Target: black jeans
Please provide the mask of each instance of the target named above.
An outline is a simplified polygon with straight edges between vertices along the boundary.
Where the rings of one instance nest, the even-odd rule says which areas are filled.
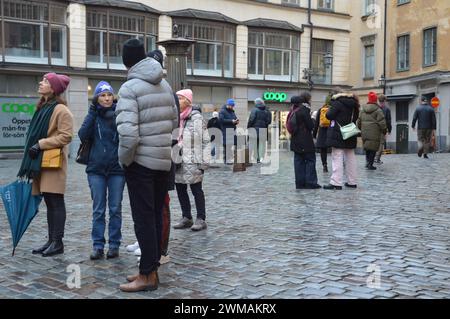
[[[135,232],[141,251],[141,258],[139,268],[140,274],[147,275],[158,269],[161,252],[162,222],[162,211],[164,204],[164,200],[167,193],[169,172],[153,170],[149,169],[134,162],[129,166],[125,168],[125,175],[128,188],[131,209]]]
[[[64,194],[48,193],[43,193],[44,200],[46,204],[47,208],[47,218],[48,228],[49,240],[56,241],[62,240],[64,236],[65,223],[66,219],[66,210],[64,198]]]
[[[373,166],[376,154],[376,151],[366,150],[366,162],[368,166]]]
[[[197,212],[197,217],[204,220],[206,219],[206,215],[205,200],[204,193],[202,189],[202,184],[201,182],[189,185],[194,196]],[[182,211],[182,216],[192,220],[191,207],[189,196],[187,190],[188,184],[181,184],[177,183],[176,186],[177,193]]]
[[[327,162],[328,148],[320,148],[321,160],[323,166],[327,166]]]
[[[316,153],[304,153],[302,154],[298,153],[294,153],[294,162],[295,178],[296,188],[299,189],[308,186],[315,186],[318,182],[316,170]]]

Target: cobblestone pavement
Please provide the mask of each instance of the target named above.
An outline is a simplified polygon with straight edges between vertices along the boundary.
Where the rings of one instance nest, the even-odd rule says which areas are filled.
[[[208,230],[197,233],[187,230],[171,230],[170,253],[171,262],[160,267],[161,286],[157,291],[132,294],[121,293],[118,288],[128,274],[136,273],[137,267],[136,258],[122,247],[120,259],[90,262],[91,201],[84,166],[71,163],[66,200],[68,211],[65,239],[65,254],[50,259],[32,255],[31,249],[45,242],[46,228],[45,204],[41,204],[41,211],[30,226],[12,258],[10,230],[4,210],[0,204],[0,298],[268,298],[450,298],[450,231],[450,154],[433,155],[430,160],[419,159],[416,155],[388,155],[383,157],[384,163],[378,171],[364,171],[364,156],[358,156],[360,180],[357,191],[346,189],[342,191],[310,190],[295,191],[291,153],[281,152],[280,169],[278,174],[269,176],[260,175],[258,166],[250,167],[246,172],[232,174],[230,165],[208,170],[204,185],[207,202]],[[127,194],[125,195],[123,213],[123,245],[135,242]],[[0,164],[0,185],[12,181],[19,166],[19,160],[2,160]],[[70,264],[79,265],[81,270],[81,288],[69,289],[66,284],[69,273],[65,271]],[[176,194],[172,193],[172,221],[177,220],[181,214]],[[320,182],[324,184],[328,182],[329,175],[318,171]],[[380,275],[380,286],[374,289],[378,271]]]

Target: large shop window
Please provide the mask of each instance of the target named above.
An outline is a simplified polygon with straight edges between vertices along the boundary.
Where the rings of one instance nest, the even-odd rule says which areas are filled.
[[[1,60],[6,62],[60,65],[67,65],[67,37],[68,29],[66,23],[66,16],[67,6],[51,2],[39,1],[34,2],[28,1],[16,1],[0,0],[0,30]]]
[[[249,79],[299,82],[299,64],[300,42],[300,36],[288,33],[275,31],[258,31],[250,30],[249,35],[248,64],[248,75]]]
[[[197,41],[191,48],[191,53],[187,58],[187,74],[192,75],[209,76],[226,77],[230,78],[234,76],[234,64],[236,37],[235,32],[235,27],[224,24],[220,24],[211,22],[195,21],[177,21],[173,22],[179,26],[178,33],[185,38],[190,38]]]
[[[312,77],[313,82],[317,84],[332,84],[332,73],[333,65],[325,65],[325,55],[329,54],[333,54],[333,41],[331,40],[313,39],[312,46],[312,68],[313,72]]]
[[[108,9],[94,9],[88,8],[87,17],[87,64],[88,68],[126,69],[122,61],[122,49],[124,42],[132,38],[136,38],[143,41],[147,52],[154,50],[156,46],[158,22],[157,17],[152,17],[136,14],[136,15],[120,12],[121,13]]]

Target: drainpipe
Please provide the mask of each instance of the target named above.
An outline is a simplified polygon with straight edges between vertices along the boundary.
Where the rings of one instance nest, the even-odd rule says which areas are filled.
[[[312,4],[311,6],[312,1],[310,0],[308,0],[308,23],[310,27],[310,42],[309,61],[309,66],[308,79],[308,83],[310,91],[312,91],[312,79],[311,81],[312,73],[312,61],[313,53],[312,55],[313,41],[313,28],[314,26],[312,22]]]
[[[383,67],[383,72],[385,79],[383,86],[383,95],[386,95],[386,88],[387,76],[386,72],[387,68],[386,63],[387,65],[387,40],[388,42],[387,35],[387,13],[388,5],[387,0],[385,0],[384,19],[384,48]]]

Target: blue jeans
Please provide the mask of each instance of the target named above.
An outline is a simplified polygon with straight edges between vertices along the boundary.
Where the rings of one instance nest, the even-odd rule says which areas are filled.
[[[89,174],[88,177],[89,186],[91,190],[91,195],[93,202],[93,218],[92,233],[91,233],[94,249],[104,249],[105,244],[106,242],[104,236],[106,225],[105,218],[106,202],[108,199],[109,215],[109,223],[108,227],[109,243],[109,248],[112,249],[119,248],[122,237],[121,231],[122,219],[122,201],[125,182],[125,177],[121,175],[114,175],[106,176]]]
[[[294,160],[295,178],[296,188],[301,188],[307,186],[312,186],[317,185],[318,182],[316,170],[316,157],[315,153],[303,153],[305,154],[294,153]]]

